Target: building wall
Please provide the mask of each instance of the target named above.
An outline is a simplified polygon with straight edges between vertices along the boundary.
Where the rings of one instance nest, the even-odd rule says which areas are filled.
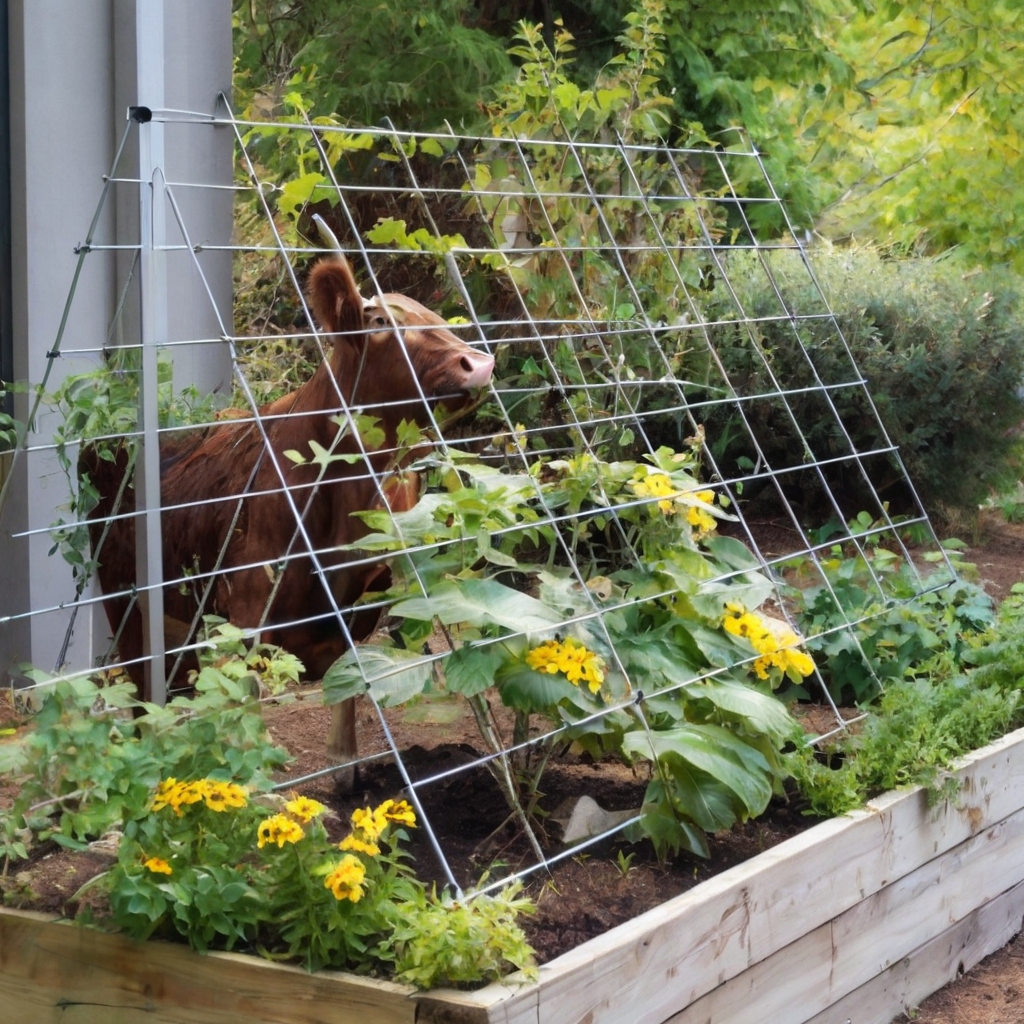
[[[197,4],[159,0],[9,0],[12,306],[14,379],[37,384],[44,378],[78,260],[74,248],[85,237],[126,122],[127,105],[160,106],[139,91],[163,91],[163,107],[214,114],[219,92],[230,90],[231,62],[231,0],[205,0]],[[18,460],[7,506],[0,517],[0,673],[18,677],[17,663],[27,662],[46,670],[55,670],[70,615],[68,608],[48,611],[73,597],[70,571],[58,555],[49,556],[52,541],[46,530],[67,498],[69,486],[52,450],[31,452]],[[164,128],[167,180],[182,183],[181,198],[189,223],[207,225],[209,239],[230,240],[231,191],[186,189],[184,183],[230,184],[232,141],[230,129],[206,126]],[[68,354],[54,361],[46,387],[51,391],[64,376],[98,366],[131,258],[111,252],[93,252],[84,260],[61,349]],[[222,330],[192,258],[182,254],[166,257],[167,338],[217,338]],[[115,184],[99,219],[95,240],[101,243],[138,244],[138,184]],[[208,389],[228,386],[230,367],[223,344],[178,351],[174,369],[179,382],[192,378]],[[94,639],[108,632],[101,612],[80,612],[65,664],[76,669],[94,663]],[[201,258],[221,315],[230,324],[231,272],[230,253],[206,253]],[[131,300],[114,341],[139,342],[138,301]],[[48,444],[60,420],[50,411],[35,420],[30,445]],[[137,31],[156,8],[163,12],[159,47],[155,50]],[[138,147],[131,145],[117,176],[138,176]],[[25,418],[30,396],[16,399],[16,415]],[[148,8],[141,22],[134,16],[141,3]],[[98,354],[75,356],[72,351],[93,348]],[[168,243],[177,244],[181,236],[168,231]],[[34,530],[45,531],[28,538],[17,535]]]

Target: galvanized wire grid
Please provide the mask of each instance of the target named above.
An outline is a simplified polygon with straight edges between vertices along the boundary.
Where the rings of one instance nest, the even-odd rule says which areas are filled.
[[[120,302],[151,249],[189,253],[212,306],[199,251],[228,250],[251,278],[279,276],[279,306],[293,311],[292,324],[263,317],[258,330],[239,331],[221,319],[220,336],[163,344],[173,360],[190,347],[219,346],[229,349],[239,403],[263,436],[272,416],[261,410],[254,355],[260,345],[306,346],[314,361],[326,359],[327,344],[302,297],[305,274],[326,248],[310,241],[312,211],[331,221],[366,296],[401,291],[466,322],[451,329],[501,362],[510,352],[529,351],[549,383],[493,384],[484,409],[446,434],[436,417],[431,425],[433,451],[466,450],[505,472],[523,472],[538,458],[560,458],[606,450],[612,436],[637,459],[667,442],[678,448],[707,429],[702,454],[707,485],[728,498],[739,520],[731,528],[757,557],[763,572],[778,582],[785,564],[799,557],[818,569],[816,582],[830,585],[820,566],[836,542],[863,553],[881,535],[911,567],[916,563],[902,538],[910,526],[941,550],[891,442],[859,452],[836,405],[851,393],[876,421],[877,413],[832,312],[757,153],[750,149],[667,149],[626,143],[517,140],[241,121],[226,113],[213,119],[181,111],[153,111],[156,123],[189,125],[199,147],[208,132],[230,130],[236,135],[236,207],[263,218],[265,245],[242,245],[229,238],[208,238],[206,226],[187,223],[180,197],[202,183],[123,176],[118,152],[78,262],[114,248],[134,252]],[[423,795],[456,774],[507,760],[514,749],[548,741],[567,727],[553,727],[425,778],[407,768],[371,687],[380,680],[367,665],[364,674],[386,745],[360,759],[394,758],[449,883],[459,885],[425,810]],[[168,222],[163,243],[144,232],[139,245],[114,244],[96,236],[100,213],[114,190],[150,190]],[[298,216],[299,234],[277,208],[288,182],[269,182],[259,160],[259,146],[273,132],[276,145],[301,155],[299,170],[324,178]],[[838,525],[863,508],[872,520],[869,529],[811,540],[794,497],[806,485],[818,488]],[[269,573],[289,559],[311,559],[330,595],[320,560],[301,523],[306,493],[285,488],[283,466],[276,472],[297,523],[292,545],[264,562]],[[385,216],[448,241],[432,252],[370,243],[368,233]],[[766,410],[787,424],[804,451],[798,464],[775,465],[757,435]],[[776,379],[761,340],[764,329],[781,327],[802,361],[804,383]],[[571,529],[579,517],[547,506],[538,486],[537,504],[585,595],[587,579],[573,560]],[[94,365],[104,353],[72,345],[77,272],[52,356]],[[745,432],[756,459],[725,465],[709,422]],[[895,525],[875,483],[882,474],[900,480],[918,511]],[[771,553],[759,548],[760,527],[746,516],[750,495],[771,495],[777,514]],[[558,853],[532,843],[533,855],[512,874],[525,875],[606,838],[602,834]],[[824,379],[807,339],[809,329],[840,354],[841,372]],[[591,597],[589,609],[563,626],[586,619],[619,660],[603,618],[616,609]],[[742,380],[729,375],[718,350],[723,343],[744,348],[750,371]],[[99,610],[95,590],[14,617],[57,615],[70,603]],[[956,573],[942,554],[941,572],[916,575],[918,594],[951,583]],[[44,452],[54,447],[51,425],[30,431],[20,452]],[[787,226],[786,240],[760,243],[754,225],[772,219]],[[217,574],[211,570],[162,581],[164,587],[202,587]],[[644,717],[643,680],[635,679],[628,704]],[[391,555],[363,551],[349,568],[379,564]],[[442,643],[423,655],[442,672],[449,653]],[[152,484],[158,462],[152,432],[144,453]],[[545,416],[522,423],[522,411],[542,396]],[[819,694],[835,714],[835,732],[847,726],[823,684]],[[834,486],[840,476],[857,492],[857,509]],[[872,585],[883,608],[893,603],[872,568]],[[590,289],[592,276],[615,294],[599,303]],[[638,557],[621,522],[618,538],[627,559]],[[243,501],[252,481],[237,494],[210,494],[208,501]],[[367,461],[364,470],[383,498],[385,482]],[[281,784],[292,788],[336,769],[331,767]],[[339,387],[337,412],[351,422],[353,413]],[[330,610],[346,636],[348,607]],[[544,294],[544,280],[563,282],[560,295]],[[40,525],[13,538],[19,544],[48,529]],[[59,665],[54,669],[84,675],[93,666]],[[160,585],[139,580],[139,594],[156,593]],[[744,308],[744,295],[759,294],[758,309]],[[834,628],[856,638],[855,620]],[[815,296],[796,309],[791,293]],[[135,362],[152,375],[154,357]],[[102,663],[118,665],[113,644]],[[391,601],[368,604],[386,615]],[[774,612],[788,614],[780,591]],[[217,429],[204,422],[177,430]],[[830,429],[828,446],[820,441],[823,423]]]

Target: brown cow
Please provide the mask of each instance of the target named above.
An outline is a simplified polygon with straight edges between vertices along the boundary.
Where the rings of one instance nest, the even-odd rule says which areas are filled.
[[[417,489],[393,462],[397,426],[404,419],[426,425],[429,420],[423,397],[452,409],[465,404],[469,391],[488,384],[495,360],[455,338],[441,318],[407,296],[388,294],[372,301],[362,298],[345,258],[328,258],[313,267],[308,286],[310,306],[332,343],[330,356],[303,386],[258,411],[274,460],[266,453],[264,437],[254,421],[230,422],[161,446],[161,489],[165,620],[178,624],[177,637],[168,629],[168,647],[182,640],[195,613],[203,579],[181,586],[184,575],[213,573],[228,529],[235,524],[204,613],[220,615],[241,628],[264,627],[260,638],[284,647],[304,662],[309,678],[319,678],[347,647],[346,638],[309,556],[287,558],[268,615],[263,619],[281,559],[307,551],[304,539],[294,540],[297,522],[273,462],[280,466],[312,547],[328,574],[333,601],[339,609],[347,609],[387,572],[384,564],[345,568],[355,555],[337,549],[368,532],[354,512],[382,506],[381,478],[392,509],[406,508],[415,502]],[[142,617],[129,595],[135,586],[135,524],[132,516],[113,520],[97,560],[106,613],[133,678],[142,683]],[[339,441],[339,388],[348,407],[378,418],[386,440],[366,461],[333,460],[317,488],[318,467],[310,461],[299,466],[283,454],[290,449],[311,456],[310,441],[340,456],[361,451],[351,431]],[[94,552],[128,464],[123,448],[114,462],[101,460],[95,448],[85,447],[80,464],[94,482],[101,499],[89,517]],[[355,720],[351,700],[334,707],[328,752],[342,760],[356,756]],[[375,627],[378,614],[365,612],[345,617],[352,639],[364,639]],[[134,511],[134,492],[129,485],[116,513]],[[238,503],[255,468],[246,498]]]

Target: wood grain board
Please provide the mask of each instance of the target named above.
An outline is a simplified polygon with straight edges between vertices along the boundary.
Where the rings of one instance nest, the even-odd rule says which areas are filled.
[[[416,1008],[412,988],[333,972],[311,975],[299,969],[229,952],[199,956],[183,946],[160,942],[135,943],[128,939],[67,924],[55,924],[45,915],[6,910],[0,911],[0,1021],[32,1024],[265,1024],[414,1024]]]

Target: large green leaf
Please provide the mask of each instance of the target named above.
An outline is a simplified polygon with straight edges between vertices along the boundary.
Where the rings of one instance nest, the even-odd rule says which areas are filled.
[[[716,832],[732,826],[743,809],[732,790],[708,774],[695,768],[686,761],[679,759],[668,765],[671,799],[677,813],[685,814],[706,832]]]
[[[731,668],[754,658],[754,650],[746,643],[733,638],[721,630],[713,629],[695,624],[687,624],[687,630],[710,664],[718,668]]]
[[[738,539],[722,535],[714,535],[704,539],[705,546],[722,566],[735,571],[749,570],[756,571],[761,569],[761,564],[756,557],[745,544]]]
[[[679,762],[685,762],[701,770],[724,785],[736,795],[750,814],[757,815],[763,811],[771,797],[770,766],[761,753],[724,728],[705,724],[686,724],[675,728],[649,733],[638,731],[625,735],[622,748],[627,755],[652,759],[652,746],[654,758],[667,765],[674,774],[679,770]]]
[[[689,682],[699,677],[700,667],[691,663],[684,651],[665,636],[655,638],[649,633],[641,633],[633,636],[615,637],[616,649],[631,677],[633,685],[646,693],[676,684]]]
[[[756,558],[744,544],[735,538],[720,536],[706,538],[705,545],[721,571],[734,574],[727,580],[718,580],[702,583],[691,599],[694,609],[701,615],[711,619],[718,619],[722,614],[727,602],[737,602],[747,609],[758,608],[775,593],[775,588],[771,580],[760,571],[761,567]]]
[[[493,579],[469,579],[442,584],[434,588],[428,596],[400,602],[392,608],[392,615],[423,620],[437,618],[446,625],[464,623],[478,627],[500,626],[510,631],[527,633],[549,631],[562,623],[562,616],[540,601],[504,585]]]
[[[706,859],[710,856],[707,840],[703,830],[681,816],[672,806],[661,780],[655,777],[649,785],[644,800],[641,822],[627,829],[627,837],[632,841],[637,841],[645,836],[652,841],[660,858],[684,849]]]
[[[325,704],[334,704],[369,690],[377,701],[384,706],[400,704],[422,693],[431,678],[433,660],[403,649],[371,646],[361,646],[349,650],[329,668],[322,683]]]
[[[518,710],[527,712],[550,711],[566,699],[577,705],[585,704],[586,698],[579,688],[570,683],[563,674],[539,672],[520,662],[516,662],[498,674],[495,681],[499,688],[504,703]]]
[[[496,673],[507,658],[507,653],[501,645],[493,643],[479,646],[466,645],[452,652],[444,663],[444,670],[447,690],[468,697],[476,695],[494,684]]]
[[[790,738],[800,727],[781,701],[739,681],[727,679],[708,679],[690,689],[689,693],[694,697],[705,697],[724,711],[741,716],[747,719],[751,727],[766,734],[779,744]]]

